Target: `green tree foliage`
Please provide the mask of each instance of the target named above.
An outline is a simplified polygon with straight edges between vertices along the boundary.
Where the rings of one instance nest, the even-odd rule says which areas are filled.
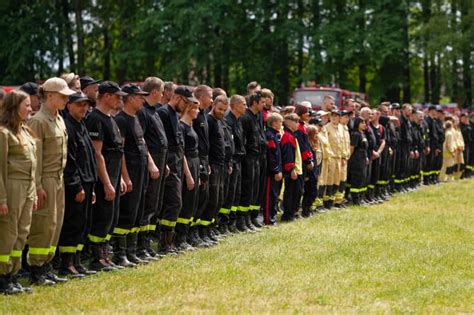
[[[184,84],[207,84],[221,87],[232,93],[245,93],[246,83],[255,80],[274,91],[280,104],[286,104],[294,88],[310,81],[368,93],[372,104],[384,100],[407,102],[439,103],[442,98],[466,107],[472,103],[473,76],[474,10],[472,0],[330,0],[204,0],[196,1],[172,0],[63,0],[29,1],[19,0],[15,2],[0,1],[0,31],[0,84],[19,84],[28,80],[39,80],[68,71],[119,81],[143,81],[149,74]]]

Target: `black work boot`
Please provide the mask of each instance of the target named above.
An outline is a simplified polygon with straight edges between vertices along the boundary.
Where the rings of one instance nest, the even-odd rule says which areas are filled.
[[[63,283],[68,282],[68,279],[66,278],[58,277],[54,272],[53,267],[51,263],[47,263],[43,265],[43,267],[45,270],[45,275],[48,279],[53,281],[57,283]]]
[[[128,233],[126,237],[126,255],[128,260],[133,263],[138,264],[148,264],[149,261],[138,258],[136,254],[137,250],[137,247],[138,233]]]
[[[140,232],[138,233],[137,242],[137,253],[136,255],[139,259],[149,261],[156,261],[160,259],[151,255],[150,254],[147,249],[147,240],[148,232]],[[156,257],[156,252],[155,255]]]
[[[68,276],[72,278],[76,278],[80,279],[85,277],[85,275],[78,272],[74,265],[74,259],[75,253],[62,253],[60,254],[61,258],[61,261],[58,273],[62,276]]]
[[[190,228],[189,233],[188,241],[191,246],[196,247],[209,247],[213,245],[203,240],[199,235],[199,233],[198,226],[194,226]]]
[[[177,254],[175,247],[173,243],[174,236],[174,232],[172,231],[162,231],[160,235],[159,252],[157,252],[161,255],[169,255],[176,256]]]
[[[246,222],[245,215],[241,214],[237,216],[236,225],[236,229],[240,232],[250,232],[249,228],[247,226]],[[252,232],[254,232],[253,230]]]
[[[34,285],[45,286],[49,286],[54,285],[57,283],[55,281],[51,280],[46,277],[46,271],[43,266],[39,266],[31,265],[30,268],[30,283]]]
[[[125,236],[113,236],[114,240],[114,242],[113,251],[114,251],[112,260],[115,265],[121,266],[127,268],[132,268],[137,266],[137,264],[132,262],[128,260],[126,252],[127,242],[127,240]]]
[[[240,232],[239,231],[236,226],[236,219],[231,219],[230,223],[228,225],[228,229],[229,233],[235,234]]]
[[[26,286],[22,286],[20,282],[18,280],[19,277],[18,274],[11,276],[11,280],[14,286],[18,289],[22,291],[22,293],[31,293],[33,292],[32,288]]]
[[[217,243],[218,242],[211,239],[209,234],[208,227],[206,226],[200,225],[198,229],[199,229],[199,237],[205,242],[211,245],[216,245]]]
[[[9,295],[13,295],[23,293],[23,291],[14,285],[12,279],[11,274],[6,274],[8,275],[1,275],[0,278],[0,294]]]
[[[175,241],[178,251],[192,251],[197,250],[192,245],[188,243],[188,232],[182,231],[181,232],[177,232],[176,235]]]
[[[96,271],[87,269],[81,262],[81,252],[76,252],[74,256],[74,266],[78,272],[87,276],[88,275],[92,275],[97,273]]]
[[[245,216],[245,222],[247,226],[248,229],[252,231],[257,231],[257,228],[253,225],[250,214],[248,212]]]
[[[152,241],[153,237],[152,232],[148,232],[146,235],[145,239],[146,245],[145,243],[145,247],[148,253],[151,257],[161,258],[161,257],[157,255],[156,251],[152,248]]]
[[[117,270],[117,269],[108,264],[103,257],[102,247],[102,243],[94,243],[90,245],[91,253],[91,257],[90,264],[89,268],[97,272],[104,271],[106,272],[111,271]]]

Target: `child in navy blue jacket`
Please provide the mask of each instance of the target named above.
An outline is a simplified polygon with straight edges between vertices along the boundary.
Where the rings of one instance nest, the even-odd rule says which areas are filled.
[[[280,133],[283,121],[283,117],[277,113],[272,113],[267,116],[267,125],[268,127],[266,131],[267,151],[267,176],[264,189],[265,190],[264,223],[267,225],[272,225],[276,224],[277,207],[278,199],[281,188],[281,182],[283,177],[282,158],[280,143]]]
[[[295,169],[295,152],[297,148],[296,140],[294,133],[298,128],[299,116],[293,113],[292,114],[286,115],[284,119],[284,133],[280,142],[282,158],[283,174],[285,182],[285,189],[283,199],[283,208],[284,212],[282,216],[282,221],[291,221],[295,219],[295,214],[298,210],[299,205],[302,194],[302,188],[298,180],[298,175]]]

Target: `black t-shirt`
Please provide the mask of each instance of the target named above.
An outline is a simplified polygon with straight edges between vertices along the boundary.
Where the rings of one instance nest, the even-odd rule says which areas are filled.
[[[198,145],[199,139],[197,134],[193,128],[185,123],[181,121],[180,120],[180,125],[181,133],[183,134],[185,147],[185,155],[196,155],[197,157],[198,151]]]
[[[122,110],[115,118],[117,124],[120,129],[121,136],[125,139],[124,144],[124,151],[126,159],[127,160],[139,157],[140,158],[146,157],[148,153],[144,138],[144,134],[139,122],[138,118],[135,116],[131,116],[126,113]]]
[[[197,117],[196,118],[193,122],[193,128],[198,136],[199,140],[199,145],[198,147],[200,156],[208,156],[209,154],[209,128],[204,109],[200,109]]]
[[[224,165],[225,161],[225,148],[224,133],[223,129],[222,122],[216,119],[211,115],[207,115],[207,120],[209,127],[209,138],[210,142],[209,157],[209,163],[211,164]]]
[[[380,147],[382,140],[385,140],[385,130],[381,124],[379,124],[376,128],[371,122],[370,126],[373,132],[375,139],[375,145],[374,150],[378,150]]]
[[[158,153],[162,150],[168,148],[168,143],[165,132],[163,124],[157,112],[157,106],[151,106],[145,102],[143,107],[137,114],[141,126],[144,133],[144,138],[147,145],[148,149],[151,153]]]
[[[164,106],[160,107],[157,111],[162,121],[164,128],[169,148],[172,149],[184,148],[184,142],[179,126],[179,120],[177,114],[173,108],[169,104]]]
[[[116,123],[112,116],[105,114],[96,108],[87,116],[86,122],[86,126],[88,130],[90,138],[93,140],[103,141],[102,154],[106,160],[112,157],[121,157],[123,150],[122,140],[119,128]]]
[[[367,159],[367,150],[369,145],[366,137],[365,134],[358,131],[353,131],[351,134],[350,141],[350,145],[354,147],[354,151],[351,157],[351,159],[358,159],[365,160],[366,157]]]
[[[247,109],[246,112],[240,119],[242,126],[244,140],[246,153],[249,155],[256,156],[261,154],[260,133],[260,128],[258,115],[253,114],[253,112],[249,109]]]

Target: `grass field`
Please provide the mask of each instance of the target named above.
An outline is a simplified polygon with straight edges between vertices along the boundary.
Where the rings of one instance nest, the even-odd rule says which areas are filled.
[[[23,313],[262,313],[474,313],[474,180],[423,188],[410,194],[399,195],[382,205],[352,208],[330,212],[256,233],[228,237],[216,247],[165,259],[137,269],[104,274],[49,288],[35,288],[35,294],[0,298],[0,314]]]

